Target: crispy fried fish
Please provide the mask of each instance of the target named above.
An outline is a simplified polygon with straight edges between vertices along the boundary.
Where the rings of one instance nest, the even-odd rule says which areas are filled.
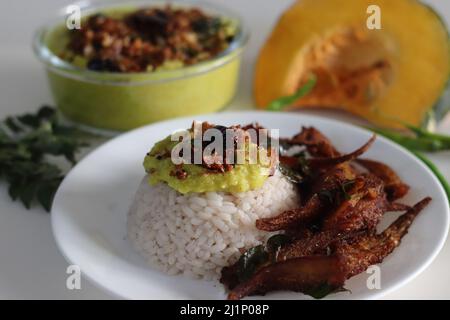
[[[351,240],[343,241],[337,245],[331,256],[308,256],[290,259],[280,262],[273,263],[258,270],[250,279],[239,284],[229,293],[228,298],[234,300],[250,295],[261,294],[277,290],[289,290],[307,293],[324,284],[333,289],[338,289],[344,285],[345,280],[366,270],[370,265],[382,262],[384,258],[392,252],[399,244],[417,215],[432,199],[427,197],[415,205],[402,215],[380,234],[366,234],[358,236]]]
[[[356,162],[366,168],[370,172],[384,181],[385,185],[385,190],[387,194],[387,198],[391,201],[401,198],[409,191],[409,186],[402,182],[398,175],[391,168],[385,164],[377,161],[365,159],[357,159]]]
[[[306,146],[308,151],[312,156],[317,157],[335,157],[341,154],[337,151],[328,138],[327,138],[318,130],[313,127],[302,127],[302,131],[291,139],[288,139],[288,142],[293,145],[301,145]]]
[[[307,158],[303,151],[300,159],[295,156],[281,156],[280,163],[302,176],[300,180],[295,180],[300,187],[303,200],[297,209],[282,212],[278,216],[256,220],[256,227],[261,230],[270,231],[283,231],[283,234],[274,236],[278,239],[258,247],[265,259],[251,270],[245,278],[238,275],[243,274],[239,263],[223,268],[221,282],[230,289],[228,299],[240,299],[248,295],[262,294],[276,290],[289,290],[302,292],[318,298],[342,288],[345,280],[366,270],[370,265],[379,263],[396,248],[419,212],[432,200],[428,196],[412,207],[394,201],[402,197],[408,192],[409,188],[390,167],[380,162],[364,159],[356,159],[361,155],[374,143],[375,135],[361,147],[351,153],[342,155],[321,132],[311,127],[303,127],[301,132],[291,139],[283,139],[286,146],[304,146],[311,157]],[[385,212],[389,211],[407,211],[381,233],[377,234],[376,228]]]
[[[270,265],[259,270],[251,279],[236,286],[228,295],[228,299],[233,300],[237,300],[249,295],[262,294],[276,290],[290,290],[300,292],[307,292],[316,288],[321,285],[326,284],[334,288],[342,287],[346,279],[346,271],[342,268],[343,262],[339,261],[339,257],[312,256],[308,257],[292,259]]]
[[[269,218],[258,219],[256,222],[256,227],[261,230],[270,231],[284,230],[291,227],[296,224],[308,223],[317,218],[320,217],[324,210],[332,205],[332,204],[321,199],[320,194],[327,192],[333,192],[341,187],[341,185],[347,181],[353,180],[356,176],[356,172],[347,164],[341,164],[331,168],[319,176],[311,187],[312,194],[305,204],[296,209],[283,212],[277,216]]]
[[[426,197],[411,208],[405,213],[398,218],[386,229],[380,234],[367,234],[347,242],[345,241],[338,245],[334,253],[344,259],[340,261],[345,261],[345,267],[347,274],[347,279],[362,272],[367,269],[370,265],[381,263],[385,257],[391,253],[399,244],[417,215],[431,202],[431,197]]]

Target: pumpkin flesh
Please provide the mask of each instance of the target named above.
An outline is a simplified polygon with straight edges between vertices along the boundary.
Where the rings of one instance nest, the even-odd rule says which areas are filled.
[[[296,2],[282,16],[259,55],[255,73],[254,86],[254,94],[257,105],[263,108],[276,98],[292,94],[314,73],[318,79],[316,87],[309,95],[298,100],[293,107],[321,107],[342,109],[363,117],[376,124],[392,126],[396,124],[393,119],[421,126],[447,87],[450,70],[449,42],[446,27],[439,18],[431,9],[416,1],[411,0],[302,0]],[[366,25],[368,5],[377,4],[381,10],[381,29],[369,30]]]

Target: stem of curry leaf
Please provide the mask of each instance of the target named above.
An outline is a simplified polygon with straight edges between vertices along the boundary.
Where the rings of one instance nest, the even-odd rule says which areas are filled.
[[[421,151],[432,152],[441,151],[450,149],[450,145],[441,140],[434,137],[428,136],[412,137],[414,136],[407,136],[395,131],[370,127],[368,129],[389,139],[409,149]]]
[[[317,80],[315,76],[316,75],[311,75],[310,79],[302,86],[292,95],[288,96],[286,96],[273,100],[267,107],[268,110],[273,111],[280,111],[296,102],[299,99],[309,94],[316,84]]]
[[[417,135],[417,137],[421,138],[425,138],[432,139],[439,141],[447,148],[445,149],[450,149],[450,136],[447,135],[430,132],[422,128],[410,125],[409,124],[405,124],[405,128],[406,127]]]
[[[435,175],[440,182],[444,189],[446,193],[447,197],[450,203],[450,186],[446,179],[434,163],[420,151],[432,151],[430,152],[441,151],[449,148],[441,148],[439,144],[436,139],[432,139],[434,134],[426,132],[428,134],[421,134],[418,138],[408,137],[403,135],[399,133],[388,130],[373,128],[368,128],[368,129],[385,137],[402,146],[407,149],[411,152],[429,168]],[[412,130],[411,128],[408,129]]]
[[[433,162],[428,158],[420,152],[412,150],[410,150],[415,156],[421,160],[424,164],[428,166],[428,167],[435,175],[442,185],[446,193],[448,199],[450,204],[450,186],[446,179]]]
[[[397,131],[392,130],[388,129],[382,129],[380,128],[376,129],[378,133],[396,138],[401,138],[402,142],[412,146],[416,150],[428,151],[432,152],[444,150],[450,150],[450,136],[442,134],[431,132],[421,127],[416,126],[409,124],[409,123],[397,118],[383,114],[379,114],[384,118],[388,120],[396,122],[401,125],[405,128],[409,130],[412,135],[403,136]]]

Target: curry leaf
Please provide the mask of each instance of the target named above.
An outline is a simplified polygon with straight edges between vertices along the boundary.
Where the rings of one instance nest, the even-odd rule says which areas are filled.
[[[38,182],[30,182],[23,185],[20,191],[19,197],[22,202],[28,210],[31,206],[32,200],[34,199],[36,192]]]
[[[58,178],[44,184],[40,186],[39,190],[37,190],[37,198],[38,202],[42,205],[45,210],[50,211],[51,205],[52,202],[57,189],[59,185],[62,180],[62,178]]]
[[[4,179],[9,185],[8,191],[12,200],[19,200],[29,209],[36,200],[45,210],[49,211],[55,193],[63,178],[63,174],[58,166],[48,160],[48,155],[65,157],[73,165],[76,161],[76,153],[87,144],[85,140],[93,135],[85,135],[75,128],[61,123],[55,109],[44,105],[35,113],[29,113],[17,116],[11,116],[0,122],[0,178]]]
[[[288,166],[284,165],[280,163],[278,167],[280,172],[291,182],[295,184],[299,184],[303,182],[304,181],[304,177],[302,173],[299,171],[293,169]]]
[[[355,183],[355,181],[353,180],[347,180],[343,182],[340,185],[341,192],[344,198],[344,199],[349,200],[351,197],[348,192],[350,189]]]
[[[350,291],[342,287],[339,287],[333,286],[325,282],[315,287],[308,290],[305,290],[304,293],[316,299],[321,299],[325,297],[330,294],[339,292],[348,291]]]
[[[241,255],[238,261],[238,266],[237,273],[239,281],[242,282],[250,278],[259,267],[268,261],[269,256],[265,249],[263,245],[259,245],[249,249]]]
[[[275,252],[279,250],[282,246],[290,242],[290,237],[284,234],[277,234],[272,236],[267,240],[266,244],[267,250],[270,252]]]
[[[328,202],[329,204],[333,204],[335,201],[335,195],[333,191],[324,189],[324,190],[319,191],[318,194],[321,200]]]
[[[17,133],[22,131],[22,128],[18,125],[13,117],[7,117],[4,121],[4,123],[8,129],[12,131],[13,133]]]

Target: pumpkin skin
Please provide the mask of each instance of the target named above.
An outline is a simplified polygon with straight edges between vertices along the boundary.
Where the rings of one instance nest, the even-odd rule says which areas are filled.
[[[254,98],[258,108],[264,108],[274,99],[293,94],[311,74],[315,74],[318,80],[316,86],[309,95],[300,99],[289,109],[305,107],[335,108],[347,111],[362,117],[377,125],[396,127],[400,121],[414,125],[430,127],[443,117],[450,108],[450,42],[445,24],[431,8],[415,0],[298,0],[282,15],[259,54],[254,76]],[[381,29],[368,30],[366,23],[369,16],[366,9],[371,5],[377,5],[381,10]]]

